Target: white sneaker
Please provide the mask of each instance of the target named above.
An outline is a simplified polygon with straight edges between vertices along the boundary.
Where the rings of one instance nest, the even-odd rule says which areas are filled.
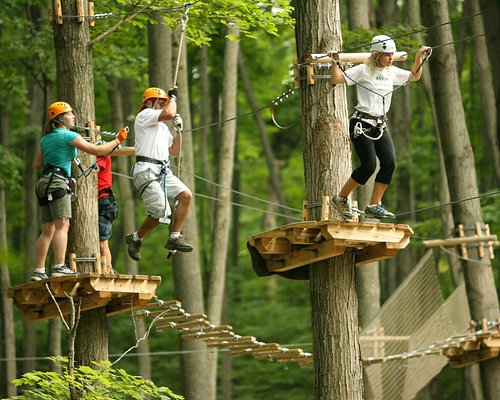
[[[64,265],[56,267],[53,267],[52,270],[51,276],[53,277],[71,275],[79,275],[79,272],[75,271],[74,271],[69,268],[64,264]]]
[[[35,282],[40,281],[46,279],[48,279],[48,275],[44,272],[42,272],[34,271],[33,275],[31,276],[29,281],[31,282]]]
[[[379,218],[395,218],[395,214],[391,212],[386,210],[382,205],[383,204],[378,204],[374,205],[367,205],[365,209],[365,215],[366,217]]]

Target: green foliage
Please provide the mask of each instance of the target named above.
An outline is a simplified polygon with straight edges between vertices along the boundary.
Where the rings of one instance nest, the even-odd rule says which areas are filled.
[[[51,399],[71,399],[71,391],[78,393],[78,398],[85,400],[118,399],[134,399],[138,400],[146,398],[168,400],[180,400],[184,397],[174,394],[168,387],[157,387],[152,381],[146,380],[141,377],[129,375],[125,370],[112,368],[110,362],[95,363],[95,368],[84,366],[77,367],[72,375],[68,374],[66,358],[54,358],[53,361],[60,364],[63,368],[63,373],[60,375],[54,372],[35,371],[26,373],[20,378],[12,381],[17,387],[26,386],[32,388],[25,391],[23,395],[10,398],[22,400]]]
[[[13,190],[18,193],[21,188],[21,184],[22,178],[21,172],[23,167],[23,160],[5,147],[0,144],[0,182],[2,182],[5,188],[9,190]]]
[[[269,34],[277,35],[278,31],[277,26],[283,24],[291,26],[293,22],[291,15],[292,8],[287,0],[250,1],[246,0],[213,0],[209,1],[195,1],[189,8],[186,29],[187,38],[197,46],[210,43],[213,36],[218,34],[220,24],[227,26],[233,24],[237,25],[243,36],[254,37],[255,29],[261,29]],[[145,28],[149,22],[158,23],[153,17],[154,13],[161,15],[168,26],[173,30],[178,30],[184,13],[183,2],[168,0],[156,1],[144,6],[139,2],[123,0],[105,1],[99,4],[99,9],[95,13],[110,13],[114,22],[118,18],[123,18],[135,13],[130,25],[140,28]],[[110,22],[104,23],[99,22],[95,35],[98,35],[111,26]]]

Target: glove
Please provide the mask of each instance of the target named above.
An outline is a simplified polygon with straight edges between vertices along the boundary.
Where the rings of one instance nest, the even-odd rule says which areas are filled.
[[[173,124],[175,129],[179,132],[181,132],[183,129],[183,121],[182,117],[178,114],[176,114],[172,121]]]
[[[335,61],[339,61],[339,54],[338,52],[330,51],[326,54]]]
[[[175,86],[174,88],[170,88],[167,93],[168,96],[170,100],[173,100],[177,101],[178,97],[178,94],[177,89]]]
[[[122,128],[119,133],[118,132],[117,139],[118,139],[120,143],[127,139],[129,130],[128,126],[123,128]]]

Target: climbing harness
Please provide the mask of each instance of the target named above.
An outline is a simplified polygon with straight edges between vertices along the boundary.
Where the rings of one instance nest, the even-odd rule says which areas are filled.
[[[385,103],[386,97],[392,94],[401,88],[406,86],[422,67],[425,62],[429,59],[432,54],[432,47],[422,55],[422,60],[415,72],[411,73],[408,79],[403,83],[385,94],[381,94],[369,88],[349,77],[342,65],[342,62],[335,61],[337,64],[345,79],[351,81],[369,92],[381,97],[383,114],[381,117],[376,117],[357,111],[353,114],[351,118],[375,120],[378,122],[373,128],[363,128],[361,122],[356,123],[353,136],[356,138],[361,134],[371,140],[377,140],[381,138],[386,128],[386,123],[387,119],[386,114],[386,108]],[[378,128],[379,133],[375,138],[368,133],[373,133]]]
[[[136,162],[142,162],[154,164],[160,166],[160,170],[157,175],[153,170],[149,169],[153,177],[145,180],[144,182],[137,182],[140,184],[137,188],[139,192],[142,196],[147,187],[153,182],[158,181],[161,179],[162,181],[164,196],[164,217],[159,218],[159,222],[163,224],[170,224],[170,208],[168,203],[167,186],[166,181],[167,175],[170,170],[170,163],[168,160],[166,161],[159,160],[143,156],[136,156]]]
[[[49,177],[46,183],[44,181],[45,189],[42,196],[37,189],[36,191],[38,202],[41,207],[47,205],[53,201],[61,198],[68,194],[73,194],[69,184],[70,184],[70,181],[65,170],[62,168],[50,165],[44,166],[44,168],[40,177],[42,181],[45,177]],[[49,192],[49,191],[55,178],[61,183],[63,183],[63,187],[57,188]],[[39,183],[41,184],[41,180]]]

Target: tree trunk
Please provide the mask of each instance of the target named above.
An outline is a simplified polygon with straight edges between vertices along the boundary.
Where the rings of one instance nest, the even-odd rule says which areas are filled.
[[[358,306],[355,285],[355,275],[354,256],[350,253],[310,265],[310,286],[315,367],[314,399],[363,399],[363,380],[360,356],[358,317]],[[312,86],[303,81],[301,93],[305,183],[307,200],[312,203],[321,202],[322,196],[334,194],[348,178],[351,170],[351,162],[349,140],[347,129],[347,115],[345,89],[341,84],[333,93],[329,81],[318,81]],[[309,54],[339,49],[341,45],[340,16],[338,2],[318,0],[298,0],[296,4],[296,33],[299,62],[303,62]],[[318,209],[312,209],[312,218],[320,219]]]
[[[491,71],[498,71],[492,74],[496,102],[497,122],[497,146],[500,145],[500,74],[497,73],[500,69],[500,53],[498,50],[498,39],[500,36],[500,26],[498,22],[500,19],[500,2],[497,0],[480,0],[481,14],[483,20],[486,37],[489,58],[491,65]]]
[[[218,182],[217,197],[218,201],[215,205],[215,213],[212,249],[212,266],[209,281],[208,306],[208,316],[211,322],[216,325],[220,324],[225,290],[226,267],[230,226],[231,208],[229,204],[231,200],[231,193],[227,188],[232,188],[235,143],[236,133],[236,122],[235,118],[237,110],[237,61],[239,50],[239,42],[226,39],[224,63],[222,102],[222,120],[226,121],[222,127],[220,146],[220,154],[218,166]],[[215,379],[216,375],[217,356],[216,352],[209,357],[210,372],[212,370],[211,381],[211,390],[208,399],[215,399],[216,391]],[[239,28],[230,26],[227,30],[228,35],[239,36]]]
[[[15,327],[14,320],[13,301],[7,298],[7,290],[11,286],[8,260],[7,229],[6,220],[7,222],[6,207],[6,188],[4,182],[0,179],[0,253],[3,257],[0,257],[0,312],[1,318],[0,327],[2,331],[0,334],[2,350],[0,353],[5,356],[5,365],[3,378],[5,379],[5,385],[0,384],[0,387],[5,386],[7,396],[11,397],[17,395],[17,388],[10,382],[15,379],[17,373],[16,360]],[[3,107],[0,113],[0,146],[7,148],[10,133],[9,118],[8,112]],[[0,104],[4,103],[0,100]]]
[[[437,110],[437,123],[443,151],[450,191],[450,199],[454,201],[475,198],[466,202],[460,202],[453,205],[452,210],[455,222],[463,224],[464,228],[475,227],[476,223],[483,224],[483,220],[479,200],[473,153],[467,130],[460,92],[455,56],[452,47],[446,46],[436,51],[430,64],[431,77]],[[493,322],[500,312],[491,264],[488,257],[481,257],[477,248],[469,248],[468,259],[462,262],[471,316],[476,321],[486,318]],[[500,391],[500,359],[497,358],[480,363],[484,394],[486,399],[494,399]],[[423,0],[424,24],[428,26],[443,23],[449,19],[447,1]],[[451,43],[453,39],[449,24],[429,31],[429,45],[435,45],[443,43]]]
[[[167,83],[171,82],[172,70],[171,62],[172,58],[172,46],[171,33],[167,27],[160,12],[154,12],[153,17],[158,23],[148,25],[148,65],[149,85],[153,87],[159,87],[165,90],[168,90]]]
[[[494,89],[491,84],[493,78],[490,66],[489,60],[486,43],[486,39],[482,36],[474,40],[472,48],[473,50],[473,63],[478,79],[479,95],[482,107],[485,133],[484,137],[486,154],[492,154],[490,159],[497,187],[500,186],[500,154],[499,141],[496,135],[498,121],[495,106],[495,94]],[[471,19],[471,34],[474,36],[480,35],[485,31],[482,19],[478,17]],[[479,0],[470,0],[471,15],[480,13]]]
[[[193,197],[190,209],[184,224],[183,233],[189,243],[193,244],[195,250],[190,253],[177,254],[173,256],[173,270],[176,298],[181,301],[185,310],[190,313],[205,313],[199,253],[199,242],[197,229],[195,197]],[[181,358],[183,394],[186,399],[201,400],[210,399],[206,397],[208,382],[208,375],[206,347],[203,341],[181,340],[183,353]],[[193,173],[194,169],[193,144],[193,137],[190,133],[192,127],[189,101],[187,52],[186,45],[184,41],[178,75],[179,98],[178,103],[178,112],[182,115],[184,122],[184,129],[182,145],[181,170],[180,179],[195,193],[195,183]],[[178,46],[178,40],[173,45],[173,65],[177,62]]]
[[[347,8],[348,14],[348,21],[350,29],[354,29],[359,27],[368,28],[370,27],[369,14],[369,6],[370,4],[368,0],[349,0]]]
[[[76,116],[76,124],[82,126],[89,124],[95,124],[93,65],[91,50],[89,46],[90,36],[88,19],[81,23],[75,18],[64,19],[63,24],[54,23],[54,42],[56,53],[57,89],[57,99],[70,103],[75,110]],[[91,174],[87,177],[79,180],[77,193],[78,199],[74,204],[67,251],[75,253],[77,257],[91,257],[99,254],[97,191],[97,174]],[[77,364],[90,365],[94,362],[108,359],[108,338],[106,313],[104,307],[82,313],[75,341],[75,360]],[[77,2],[73,0],[61,1],[63,15],[77,15]],[[89,166],[95,162],[95,157],[82,152],[78,155],[83,166]],[[94,272],[93,263],[78,263],[79,272]],[[84,10],[88,7],[87,1],[83,0]],[[73,175],[79,174],[75,168]],[[90,132],[91,138],[95,132]]]
[[[199,114],[201,129],[199,137],[199,147],[198,152],[201,174],[208,182],[202,182],[207,195],[211,197],[215,197],[215,186],[209,183],[214,181],[214,175],[210,160],[211,141],[209,139],[210,133],[214,130],[210,128],[213,103],[218,104],[218,102],[212,101],[213,96],[210,92],[209,60],[208,53],[208,48],[206,45],[201,47],[200,52],[200,63],[199,67],[200,79],[200,95]],[[204,237],[210,237],[213,227],[213,220],[214,200],[205,198],[202,202],[202,213],[203,217],[200,221],[200,231]],[[202,243],[203,249],[200,249],[203,254],[208,254],[208,246]],[[208,265],[208,258],[206,255],[203,261],[204,265]]]

